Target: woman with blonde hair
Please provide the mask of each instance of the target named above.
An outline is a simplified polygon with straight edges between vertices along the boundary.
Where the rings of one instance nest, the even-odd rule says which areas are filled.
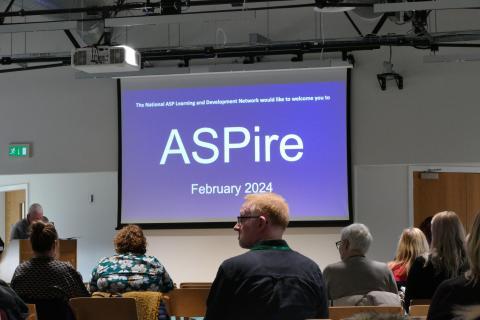
[[[407,282],[405,298],[405,307],[408,311],[411,299],[431,299],[438,286],[445,280],[457,277],[465,272],[468,268],[468,263],[465,244],[465,232],[462,224],[456,213],[451,211],[444,211],[436,214],[432,220],[432,241],[430,250],[430,254],[426,257],[417,257],[411,267],[407,278]]]
[[[428,319],[435,320],[447,320],[454,319],[456,313],[454,309],[458,306],[480,305],[480,213],[478,213],[475,218],[467,244],[467,253],[470,264],[469,270],[465,274],[460,277],[443,282],[436,291],[429,309]]]
[[[408,228],[403,230],[402,234],[398,243],[396,255],[394,260],[388,263],[388,266],[391,270],[398,285],[402,285],[406,283],[408,273],[413,263],[417,257],[427,255],[429,248],[427,240],[423,232],[417,228]]]

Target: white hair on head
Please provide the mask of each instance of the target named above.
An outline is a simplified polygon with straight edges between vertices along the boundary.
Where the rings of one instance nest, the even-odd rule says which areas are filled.
[[[363,224],[359,223],[354,223],[342,229],[341,234],[341,240],[348,240],[349,244],[349,250],[353,251],[357,251],[361,254],[366,254],[369,248],[373,238],[367,226]]]
[[[34,212],[37,211],[43,211],[43,209],[41,205],[37,203],[32,204],[29,208],[28,213],[28,215],[29,215]]]

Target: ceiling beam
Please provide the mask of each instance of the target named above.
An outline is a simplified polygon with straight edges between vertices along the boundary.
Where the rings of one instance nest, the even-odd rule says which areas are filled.
[[[405,2],[383,3],[377,3],[373,5],[374,11],[378,13],[391,12],[416,11],[421,10],[435,10],[458,9],[476,9],[480,8],[480,1],[476,0],[437,0],[435,1],[427,1]]]
[[[30,32],[45,31],[64,30],[77,29],[77,21],[57,21],[53,22],[40,22],[20,23],[0,24],[0,33],[7,33]]]

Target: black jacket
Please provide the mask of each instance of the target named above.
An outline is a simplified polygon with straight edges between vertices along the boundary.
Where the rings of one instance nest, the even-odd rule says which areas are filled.
[[[325,286],[321,272],[317,264],[310,259],[290,249],[284,240],[272,240],[270,241],[263,241],[246,253],[224,261],[220,267],[211,289],[207,304],[206,320],[254,320],[258,319],[267,320],[302,320],[308,318],[328,318],[328,311]]]
[[[28,308],[19,296],[2,280],[0,280],[0,309],[3,309],[6,313],[9,320],[21,320],[25,319],[28,314]]]

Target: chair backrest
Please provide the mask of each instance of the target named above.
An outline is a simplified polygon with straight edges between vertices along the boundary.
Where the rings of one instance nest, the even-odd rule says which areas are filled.
[[[206,313],[206,303],[210,289],[211,288],[181,288],[173,290],[167,294],[166,304],[170,316],[181,317],[204,317]]]
[[[28,310],[29,310],[28,317],[27,316],[26,320],[37,320],[36,304],[27,304]]]
[[[191,288],[211,288],[212,284],[212,282],[182,282],[184,283],[180,283],[180,288],[186,288],[184,289]]]
[[[417,317],[426,316],[428,315],[429,307],[431,306],[427,305],[411,305],[409,309],[409,316],[415,316]]]
[[[75,319],[68,303],[62,299],[41,299],[31,300],[25,300],[29,304],[34,304],[36,312],[36,319],[41,320],[73,320]]]
[[[383,314],[381,313],[399,314],[403,313],[402,307],[398,306],[344,306],[338,307],[329,307],[329,318],[333,320],[339,320],[350,317],[356,314],[363,313],[376,313]]]
[[[107,319],[124,320],[138,320],[135,299],[133,298],[100,298],[80,297],[70,299],[70,305],[76,320],[103,320]]]
[[[415,305],[430,305],[431,303],[431,299],[411,299],[410,302],[410,306]]]

